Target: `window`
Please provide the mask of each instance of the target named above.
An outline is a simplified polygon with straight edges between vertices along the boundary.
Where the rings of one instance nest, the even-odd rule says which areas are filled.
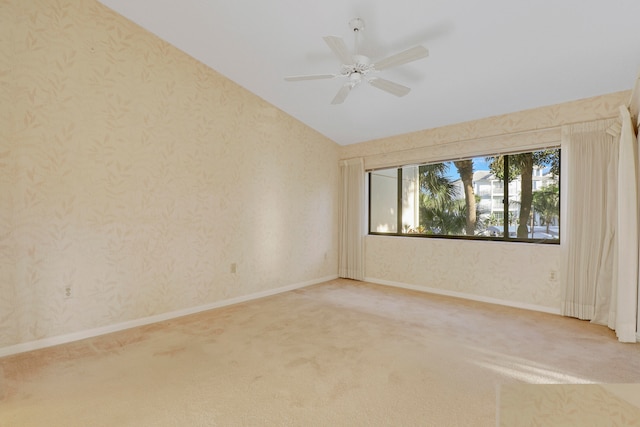
[[[370,188],[376,188],[375,192],[370,192],[370,220],[372,224],[376,223],[376,231],[384,233],[395,233],[398,231],[397,224],[397,186],[398,173],[397,169],[388,169],[370,173]]]
[[[537,151],[490,156],[372,171],[369,175],[369,234],[377,234],[466,238],[488,240],[504,240],[559,243],[560,233],[559,225],[560,203],[559,185],[560,173],[560,148],[554,148]]]

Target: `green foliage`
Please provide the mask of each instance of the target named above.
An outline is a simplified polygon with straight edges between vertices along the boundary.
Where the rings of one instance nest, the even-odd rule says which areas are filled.
[[[474,218],[481,216],[476,207],[480,197],[473,195],[473,203],[467,203],[466,196],[461,198],[457,188],[446,175],[450,165],[446,163],[439,163],[420,166],[419,171],[420,187],[421,191],[419,211],[420,223],[416,230],[407,228],[409,233],[415,232],[423,234],[458,235],[463,235],[468,225],[468,206],[472,206],[475,213]],[[474,220],[474,227],[478,221]]]
[[[549,227],[552,222],[559,217],[559,205],[560,201],[559,194],[559,188],[557,184],[553,184],[533,193],[532,205],[535,212],[540,216],[541,220],[547,227],[547,232],[549,231]]]
[[[560,170],[560,149],[549,149],[547,150],[542,150],[533,152],[533,161],[534,165],[541,167],[550,167],[550,173],[555,177],[559,176]]]
[[[462,235],[466,224],[466,211],[464,199],[450,200],[444,205],[440,201],[436,201],[425,194],[421,194],[420,201],[420,217],[421,225],[425,230],[429,230],[431,233],[443,235]]]
[[[560,152],[557,148],[550,150],[545,150],[485,158],[486,159],[492,172],[500,179],[504,179],[506,172],[508,181],[511,182],[519,176],[522,184],[520,198],[521,203],[518,221],[517,235],[520,239],[528,237],[528,229],[527,224],[529,220],[533,200],[532,181],[532,174],[535,166],[542,168],[549,167],[552,174],[558,177],[560,165]],[[505,163],[508,163],[508,170],[505,172]]]
[[[527,163],[528,158],[531,157],[533,165],[543,168],[550,167],[550,173],[555,176],[559,176],[560,168],[560,151],[557,149],[548,149],[533,152],[514,154],[509,155],[508,163],[509,165],[508,182],[512,181],[522,174],[522,169]],[[495,174],[497,178],[504,179],[504,155],[501,156],[487,157],[485,159],[489,165],[491,172]]]
[[[445,175],[448,171],[449,166],[445,163],[437,163],[433,164],[423,165],[419,167],[419,177],[421,193],[429,195],[429,197],[439,200],[443,203],[454,198],[456,195],[456,188],[452,183]]]

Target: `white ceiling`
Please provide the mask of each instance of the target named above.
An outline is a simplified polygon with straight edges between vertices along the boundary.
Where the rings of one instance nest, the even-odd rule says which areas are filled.
[[[323,0],[98,0],[338,143],[343,145],[630,89],[640,67],[640,0]],[[341,64],[321,38],[327,35],[341,36],[352,50],[355,38],[347,23],[356,16],[364,19],[366,27],[360,38],[360,52],[376,60],[420,44],[430,49],[428,58],[379,72],[379,76],[413,88],[407,96],[398,98],[366,84],[355,87],[343,105],[329,105],[343,83],[342,79],[289,82],[282,80],[286,75],[338,73]]]

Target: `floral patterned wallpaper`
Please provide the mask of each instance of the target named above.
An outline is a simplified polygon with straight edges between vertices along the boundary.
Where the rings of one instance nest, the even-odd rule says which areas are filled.
[[[304,125],[200,63],[93,0],[0,0],[0,88],[2,95],[0,154],[0,347],[73,333],[264,291],[335,276],[337,271],[337,221],[338,145]],[[68,287],[72,297],[64,297]]]
[[[535,144],[555,138],[554,126],[615,116],[618,105],[626,102],[630,93],[626,92],[341,147],[93,0],[0,0],[0,198],[0,348],[74,333],[336,275],[337,267],[337,214],[338,158],[362,157],[376,166],[412,155],[441,157],[492,147]],[[372,237],[366,237],[366,277],[380,282],[450,291],[555,309],[559,304],[559,281],[549,280],[549,270],[558,270],[559,247],[551,246]],[[65,298],[65,288],[71,289],[71,298]],[[516,136],[534,131],[540,135]]]
[[[433,239],[366,236],[365,241],[365,274],[367,279],[374,282],[504,303],[518,306],[559,313],[561,299],[560,246],[519,243],[487,242]],[[440,161],[517,149],[531,149],[560,144],[562,125],[618,116],[618,107],[629,102],[630,90],[592,98],[433,129],[341,147],[341,159],[364,157],[366,168],[389,167],[426,161]]]
[[[458,240],[415,238],[402,238],[378,236],[366,236],[366,279],[374,282],[481,300],[500,302],[510,305],[558,313],[561,299],[561,286],[558,278],[560,247],[555,245],[541,245],[522,243],[485,242]],[[551,270],[555,276],[551,279]]]

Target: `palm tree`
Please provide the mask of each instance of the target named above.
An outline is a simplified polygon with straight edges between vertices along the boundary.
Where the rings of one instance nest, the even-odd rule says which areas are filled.
[[[508,181],[510,182],[519,175],[521,180],[520,209],[518,222],[517,235],[518,238],[528,238],[528,233],[527,223],[530,217],[533,198],[532,178],[534,166],[550,166],[552,174],[557,175],[559,171],[559,150],[553,149],[551,150],[546,150],[508,155]],[[504,178],[504,155],[495,157],[487,158],[490,163],[490,168],[495,175],[499,178]]]
[[[451,221],[447,217],[453,201],[457,194],[456,188],[446,176],[449,166],[445,163],[437,163],[433,164],[423,165],[419,167],[420,195],[420,223],[426,230],[440,234],[450,234],[452,226]]]
[[[551,224],[559,215],[559,189],[557,184],[553,184],[533,193],[532,204],[535,211],[540,215],[541,219],[545,224],[547,234],[549,234],[549,228]]]
[[[474,235],[480,213],[478,209],[478,201],[473,189],[473,160],[464,160],[454,162],[463,182],[465,190],[465,200],[461,199],[458,188],[446,175],[449,168],[449,163],[440,163],[420,166],[419,170],[421,194],[420,199],[420,227],[429,232],[446,235]]]
[[[438,203],[438,201],[424,194],[421,194],[420,214],[421,222],[425,228],[433,233],[443,235],[460,235],[464,229],[466,224],[466,218],[465,205],[463,199],[451,200],[445,205]]]
[[[528,152],[509,156],[509,162],[514,164],[515,167],[520,171],[521,181],[521,188],[519,218],[518,222],[517,233],[518,238],[528,238],[528,229],[527,225],[531,214],[532,196],[532,181],[534,161],[532,152]]]
[[[468,159],[466,160],[461,160],[453,162],[457,169],[463,184],[465,199],[465,206],[466,218],[465,231],[467,235],[474,235],[477,221],[476,208],[476,199],[473,186],[473,159]]]
[[[419,166],[420,191],[433,197],[441,198],[442,200],[455,198],[456,192],[456,188],[446,176],[449,166],[445,163],[437,163]]]

